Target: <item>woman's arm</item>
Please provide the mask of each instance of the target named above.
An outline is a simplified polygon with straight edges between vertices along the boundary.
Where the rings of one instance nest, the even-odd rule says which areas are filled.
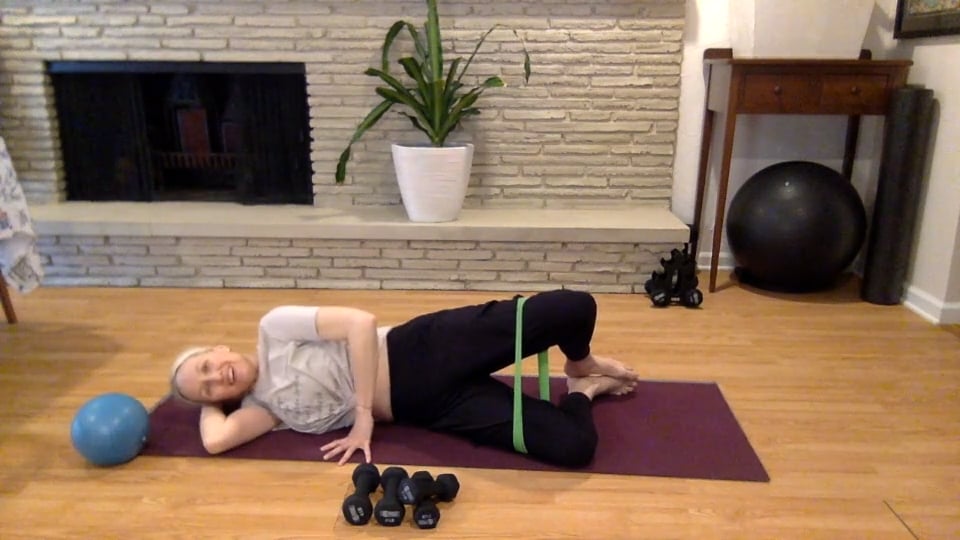
[[[229,450],[258,437],[274,428],[280,422],[268,410],[256,405],[248,405],[233,412],[229,415],[225,415],[219,406],[206,405],[201,408],[200,423],[200,430],[203,446],[210,454],[217,454]]]
[[[358,407],[369,410],[373,407],[378,364],[377,320],[374,315],[362,310],[346,307],[329,306],[319,307],[295,306],[281,306],[271,310],[260,320],[262,335],[268,338],[283,341],[310,341],[315,340],[346,341],[354,380],[354,387]]]
[[[319,336],[325,339],[346,341],[353,373],[357,405],[358,408],[372,409],[378,365],[377,320],[373,314],[357,309],[342,307],[319,307],[316,316],[316,329]]]
[[[377,378],[378,364],[377,321],[373,314],[357,309],[342,307],[319,307],[316,316],[316,327],[318,335],[326,339],[346,340],[353,376],[356,401],[356,411],[354,425],[347,437],[331,442],[320,449],[326,452],[323,459],[330,459],[342,453],[340,464],[345,463],[356,450],[363,450],[367,462],[371,462],[370,442],[374,423],[372,410]]]

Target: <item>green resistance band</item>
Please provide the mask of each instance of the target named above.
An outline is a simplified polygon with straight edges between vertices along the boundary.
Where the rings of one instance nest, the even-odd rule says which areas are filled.
[[[513,444],[517,452],[526,454],[528,452],[525,445],[523,431],[522,406],[522,336],[523,308],[526,298],[520,297],[517,301],[516,328],[515,333],[515,372],[514,391]],[[538,373],[540,398],[544,400],[550,400],[549,364],[548,351],[544,350],[538,353]]]

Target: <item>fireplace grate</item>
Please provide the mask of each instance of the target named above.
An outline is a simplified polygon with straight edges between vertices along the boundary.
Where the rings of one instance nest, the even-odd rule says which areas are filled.
[[[153,155],[155,162],[160,169],[189,169],[212,170],[226,170],[237,169],[240,165],[242,159],[240,155],[232,154],[205,154],[174,152],[154,152]]]

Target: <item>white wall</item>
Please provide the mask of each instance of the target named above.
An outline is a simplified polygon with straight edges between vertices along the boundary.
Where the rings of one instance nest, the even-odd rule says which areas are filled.
[[[907,305],[933,320],[960,323],[960,194],[960,70],[946,67],[960,59],[960,36],[895,41],[892,37],[896,0],[877,0],[863,45],[872,50],[875,58],[908,58],[914,61],[908,82],[934,89],[938,105],[938,114],[933,129],[930,163],[918,220],[915,253],[908,278]],[[728,3],[715,0],[688,0],[678,135],[677,161],[672,201],[674,212],[686,222],[692,224],[703,113],[704,77],[702,54],[706,47],[730,47],[730,21]],[[839,117],[779,116],[744,116],[739,119],[729,186],[730,198],[749,176],[766,165],[790,159],[808,159],[839,169],[842,160],[845,120]],[[883,136],[882,121],[866,116],[862,124],[853,181],[871,213]],[[709,257],[714,195],[709,189],[701,241],[701,261]],[[714,142],[711,163],[711,190],[716,179],[719,162],[718,138]],[[721,264],[732,265],[732,259],[726,249],[722,247]],[[719,114],[715,120],[721,125],[724,120]]]

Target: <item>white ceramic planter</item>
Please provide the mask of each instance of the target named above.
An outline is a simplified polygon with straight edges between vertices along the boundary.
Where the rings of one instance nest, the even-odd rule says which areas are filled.
[[[398,183],[403,203],[409,219],[415,222],[438,222],[453,221],[457,219],[462,208],[470,176],[474,147],[471,143],[441,147],[392,144],[392,153]]]
[[[859,55],[876,0],[729,0],[731,44],[735,57],[798,58],[840,58],[855,59]]]

